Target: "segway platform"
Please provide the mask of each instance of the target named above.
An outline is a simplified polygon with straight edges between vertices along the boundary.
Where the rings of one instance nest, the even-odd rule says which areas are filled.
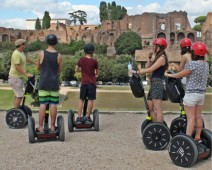
[[[93,120],[91,122],[87,122],[83,121],[80,123],[76,122],[75,120],[75,116],[73,111],[71,110],[68,111],[68,128],[69,132],[73,132],[75,130],[73,129],[90,130],[99,131],[99,112],[96,108],[93,112]]]
[[[55,130],[56,131],[51,131],[48,127],[48,125],[44,126],[44,130],[45,131],[41,132],[36,131],[35,126],[35,122],[33,117],[29,117],[28,120],[28,131],[29,139],[29,143],[33,143],[37,140],[57,140],[64,141],[65,139],[65,137],[64,122],[63,115],[62,117],[61,115],[57,117],[57,126]]]

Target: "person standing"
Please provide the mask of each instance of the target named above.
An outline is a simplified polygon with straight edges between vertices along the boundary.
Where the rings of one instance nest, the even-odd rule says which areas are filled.
[[[196,131],[195,138],[193,138],[197,141],[200,141],[200,136],[203,126],[203,120],[201,115],[202,109],[203,104],[204,104],[207,81],[209,74],[209,66],[207,62],[205,60],[205,56],[207,51],[206,46],[203,42],[197,42],[191,45],[191,53],[192,61],[187,64],[186,65],[185,69],[177,73],[173,74],[166,74],[167,77],[178,78],[186,77],[186,86],[185,95],[183,101],[184,107],[186,112],[187,120],[187,124],[186,133],[188,136],[192,136],[195,126],[196,124]]]
[[[173,63],[170,64],[170,66],[174,66],[177,71],[182,71],[185,67],[186,64],[191,61],[191,50],[190,48],[192,44],[191,40],[188,38],[184,38],[180,41],[181,53],[182,57],[181,60],[180,65],[177,65]],[[186,83],[186,77],[183,77],[181,81],[184,89],[185,91]]]
[[[38,53],[37,69],[40,71],[39,88],[39,93],[38,91],[40,107],[39,112],[39,127],[35,129],[40,132],[43,132],[43,126],[47,105],[49,105],[51,121],[51,131],[55,131],[55,124],[57,113],[57,104],[59,104],[59,75],[61,71],[62,67],[62,58],[61,54],[58,53],[55,47],[55,46],[58,42],[58,41],[57,37],[53,34],[49,34],[46,39],[46,42],[48,45],[47,49]]]
[[[92,112],[94,101],[96,98],[96,77],[97,77],[99,73],[99,69],[97,60],[93,58],[93,55],[95,48],[92,44],[86,44],[84,47],[85,56],[79,59],[75,69],[76,72],[81,72],[82,74],[81,84],[80,91],[80,98],[78,108],[78,117],[76,118],[76,122],[81,124],[82,120],[89,123],[90,122],[92,121],[90,117],[91,112]],[[86,99],[88,99],[88,104],[87,113],[85,117],[85,118],[82,119],[82,113],[83,105]]]
[[[28,62],[32,64],[37,64],[28,57],[26,57],[23,51],[26,46],[26,40],[24,39],[17,39],[15,42],[15,46],[16,48],[14,52],[12,53],[10,70],[9,71],[9,79],[8,81],[14,93],[13,103],[14,107],[15,108],[19,108],[24,94],[23,88],[24,84],[24,78],[27,77],[32,77],[33,75],[29,73],[26,72],[26,62]]]
[[[165,91],[163,81],[164,74],[168,67],[168,59],[165,50],[167,46],[167,41],[163,38],[158,38],[153,41],[154,48],[153,51],[150,51],[147,63],[146,64],[145,69],[142,69],[139,65],[137,71],[133,70],[130,72],[140,74],[152,73],[150,79],[150,89],[147,97],[147,101],[151,117],[153,122],[159,122],[163,123],[164,120],[163,115],[162,104],[162,100],[164,100],[165,96]],[[155,57],[153,61],[152,60],[153,53]]]

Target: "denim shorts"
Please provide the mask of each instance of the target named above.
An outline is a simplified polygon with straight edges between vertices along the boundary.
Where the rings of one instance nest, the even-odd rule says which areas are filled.
[[[183,104],[187,106],[190,106],[203,105],[205,100],[205,93],[186,93],[183,99]]]

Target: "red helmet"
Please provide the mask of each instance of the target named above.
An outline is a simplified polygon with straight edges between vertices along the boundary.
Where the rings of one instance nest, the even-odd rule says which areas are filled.
[[[163,38],[158,38],[154,40],[153,43],[155,45],[164,46],[165,49],[167,47],[167,43],[165,39]]]
[[[186,47],[190,47],[192,44],[191,40],[188,38],[184,38],[180,41],[180,45],[182,48]]]
[[[201,56],[205,56],[205,55],[207,51],[206,45],[204,43],[200,42],[196,42],[192,44],[191,49],[193,52],[194,50],[194,55]]]

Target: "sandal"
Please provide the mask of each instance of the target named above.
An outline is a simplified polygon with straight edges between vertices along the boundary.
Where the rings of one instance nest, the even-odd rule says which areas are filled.
[[[40,127],[36,128],[36,132],[43,133],[43,130],[42,130],[38,128]]]

